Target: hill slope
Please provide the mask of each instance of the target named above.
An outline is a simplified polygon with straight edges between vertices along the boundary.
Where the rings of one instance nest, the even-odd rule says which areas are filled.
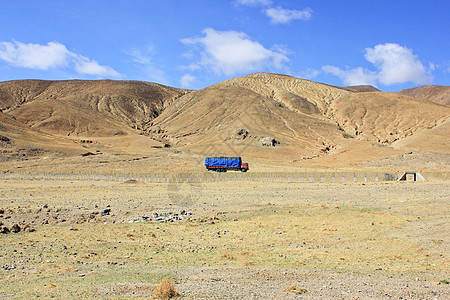
[[[182,90],[151,83],[132,81],[47,81],[35,80],[13,81],[0,83],[0,148],[14,156],[22,149],[39,149],[61,153],[79,153],[88,151],[103,153],[127,153],[134,156],[145,155],[149,157],[174,157],[180,153],[200,159],[206,155],[244,156],[254,166],[264,162],[268,164],[275,162],[291,166],[347,166],[366,161],[375,161],[413,151],[436,152],[449,156],[450,143],[449,136],[450,108],[432,103],[428,99],[412,97],[396,93],[385,93],[366,87],[340,88],[283,75],[260,73],[224,81],[197,91]],[[422,94],[436,100],[435,92]],[[172,146],[173,150],[167,150],[166,145]]]
[[[195,152],[204,154],[239,155],[270,160],[294,161],[352,152],[350,159],[358,160],[371,159],[375,156],[391,155],[398,153],[394,148],[389,147],[392,143],[419,132],[426,131],[443,123],[449,116],[449,110],[423,100],[392,93],[372,92],[353,92],[339,88],[282,75],[260,73],[225,81],[201,90],[192,92],[178,99],[157,118],[146,131],[170,142]],[[267,141],[264,137],[276,139],[271,148],[262,145]],[[408,150],[399,146],[398,150]]]
[[[410,89],[406,89],[398,92],[402,94],[418,98],[426,99],[434,103],[442,105],[449,107],[450,105],[450,87],[448,86],[426,85]]]
[[[79,80],[59,81],[26,80],[22,81],[0,82],[0,110],[14,117],[19,121],[33,128],[53,134],[91,136],[110,136],[118,133],[122,134],[123,122],[130,127],[138,129],[150,121],[156,116],[177,97],[186,91],[151,83],[132,81],[112,81],[108,80],[96,81],[83,81]]]

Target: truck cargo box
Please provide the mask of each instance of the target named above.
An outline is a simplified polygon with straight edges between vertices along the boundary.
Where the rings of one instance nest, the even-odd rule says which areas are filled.
[[[232,168],[241,168],[241,166],[242,162],[241,157],[210,157],[205,159],[205,166],[208,167],[213,167]]]

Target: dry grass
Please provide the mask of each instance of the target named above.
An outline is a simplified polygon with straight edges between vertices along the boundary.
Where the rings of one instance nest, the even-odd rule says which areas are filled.
[[[306,293],[307,293],[307,289],[303,288],[300,288],[296,286],[292,286],[288,287],[285,291],[288,293],[291,293],[296,295],[300,295]]]
[[[106,291],[102,295],[109,296],[113,286],[120,284],[128,289],[114,290],[117,297],[150,296],[150,290],[138,283],[158,283],[162,277],[177,278],[176,270],[193,267],[219,267],[322,270],[341,273],[378,274],[403,274],[410,278],[421,277],[434,282],[448,277],[448,225],[446,221],[448,208],[447,185],[417,184],[402,184],[362,186],[355,185],[273,184],[241,184],[225,187],[221,184],[204,184],[189,208],[193,213],[191,222],[163,223],[127,223],[132,219],[156,211],[161,212],[180,209],[167,194],[168,185],[158,184],[134,186],[101,182],[83,183],[62,182],[55,184],[40,182],[10,182],[0,185],[0,208],[18,207],[34,209],[48,203],[50,208],[71,207],[76,211],[83,211],[83,207],[93,208],[95,204],[101,209],[111,204],[112,215],[103,217],[107,224],[103,222],[78,224],[52,224],[37,226],[35,232],[2,235],[0,246],[0,266],[15,265],[15,269],[1,271],[0,296],[15,293],[23,298],[44,297],[94,297],[97,291]],[[182,185],[179,193],[192,193],[190,185]],[[202,222],[214,216],[220,217],[212,222]]]
[[[235,258],[234,256],[227,252],[227,253],[222,254],[221,257],[226,259],[229,260],[234,260]]]
[[[175,287],[173,280],[167,278],[163,278],[160,283],[153,291],[153,297],[151,298],[165,300],[175,298],[179,296],[180,296]]]

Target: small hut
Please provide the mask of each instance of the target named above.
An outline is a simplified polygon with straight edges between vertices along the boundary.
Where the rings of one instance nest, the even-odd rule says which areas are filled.
[[[423,181],[425,180],[423,176],[417,171],[405,171],[402,176],[401,176],[396,180],[399,181]]]

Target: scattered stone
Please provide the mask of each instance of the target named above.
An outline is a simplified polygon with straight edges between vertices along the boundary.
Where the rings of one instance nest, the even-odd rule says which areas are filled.
[[[11,232],[16,233],[20,232],[21,231],[21,227],[17,224],[14,224],[11,228]]]
[[[9,142],[12,141],[8,138],[4,136],[0,135],[0,141],[3,142]]]
[[[161,222],[159,223],[171,222],[180,221],[184,220],[186,216],[191,216],[192,214],[191,212],[187,212],[183,209],[180,213],[176,213],[169,211],[171,212],[163,213],[153,212],[151,217],[147,215],[144,214],[140,219],[138,218],[132,219],[127,222],[132,223],[150,221]]]
[[[239,140],[243,140],[247,137],[249,133],[246,129],[242,128],[238,129],[238,130],[234,136],[235,139]]]
[[[87,153],[82,153],[81,156],[84,157],[89,156],[93,156],[97,154],[90,152],[85,152]]]
[[[36,230],[28,225],[26,225],[23,230],[26,232],[35,232]]]
[[[274,138],[270,137],[264,137],[260,139],[261,146],[268,147],[274,147],[278,144],[280,144],[281,143]]]
[[[105,216],[110,214],[111,210],[112,209],[104,209],[102,212],[102,216]]]
[[[0,227],[0,233],[4,234],[8,234],[10,232],[9,228],[5,226],[6,227]]]

